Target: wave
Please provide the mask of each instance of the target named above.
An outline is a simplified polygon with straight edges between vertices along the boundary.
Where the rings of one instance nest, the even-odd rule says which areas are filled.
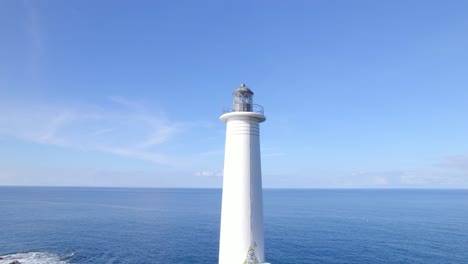
[[[29,252],[25,253],[18,253],[0,256],[0,264],[8,264],[16,260],[22,264],[66,264],[71,263],[67,260],[73,256],[73,253],[63,256],[48,252]]]

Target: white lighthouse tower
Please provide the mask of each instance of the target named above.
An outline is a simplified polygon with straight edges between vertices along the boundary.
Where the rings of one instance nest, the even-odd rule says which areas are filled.
[[[261,106],[253,104],[253,92],[243,84],[233,92],[233,106],[220,117],[223,122],[227,123],[225,151],[222,202],[219,255],[219,264],[242,264],[265,263],[264,256],[264,239],[263,216],[262,186],[259,129],[259,123],[266,120]]]

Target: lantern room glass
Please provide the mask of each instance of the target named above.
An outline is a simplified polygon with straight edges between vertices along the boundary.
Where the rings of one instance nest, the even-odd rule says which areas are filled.
[[[239,112],[252,112],[253,110],[253,92],[244,85],[240,85],[242,86],[236,90],[233,94],[233,105],[234,111]]]

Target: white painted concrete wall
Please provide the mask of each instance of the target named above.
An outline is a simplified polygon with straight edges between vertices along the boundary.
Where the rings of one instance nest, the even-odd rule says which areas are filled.
[[[251,112],[232,112],[220,116],[221,120],[227,123],[224,167],[221,222],[219,264],[243,264],[247,257],[250,247],[252,247],[260,263],[264,263],[264,241],[262,187],[259,128],[259,123],[265,121],[265,116]]]

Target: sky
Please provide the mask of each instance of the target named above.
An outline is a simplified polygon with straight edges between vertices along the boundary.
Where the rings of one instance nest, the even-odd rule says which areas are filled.
[[[468,2],[415,0],[369,1],[320,0],[312,1],[123,1],[55,0],[33,1],[1,0],[0,5],[0,185],[55,186],[162,187],[221,188],[224,153],[225,125],[219,119],[223,107],[232,104],[232,92],[243,82],[255,93],[254,102],[264,107],[267,121],[261,124],[261,145],[263,182],[265,188],[468,188]]]

